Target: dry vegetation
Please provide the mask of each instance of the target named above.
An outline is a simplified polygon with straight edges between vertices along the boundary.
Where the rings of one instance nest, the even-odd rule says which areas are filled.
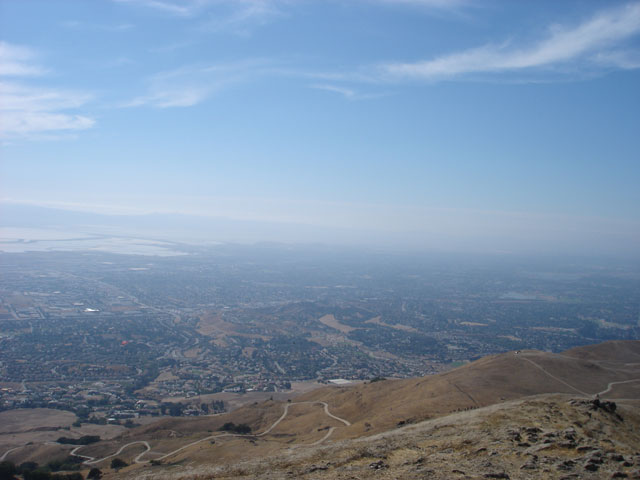
[[[98,458],[106,457],[129,442],[149,442],[151,449],[143,460],[155,459],[174,451],[158,465],[134,464],[118,473],[131,478],[349,478],[474,478],[475,473],[505,475],[511,478],[561,478],[563,474],[576,473],[581,478],[601,478],[601,472],[633,475],[640,460],[634,456],[640,448],[640,419],[638,414],[640,383],[640,342],[611,342],[600,346],[575,349],[560,354],[526,351],[491,356],[440,375],[401,380],[383,380],[350,387],[324,387],[300,394],[290,403],[269,399],[241,407],[225,415],[191,418],[169,418],[127,431],[116,439],[88,446],[80,453]],[[252,435],[218,437],[225,422],[250,425]],[[589,404],[596,394],[618,401],[617,413],[592,409]],[[594,471],[583,469],[588,453],[598,450],[605,458]],[[139,443],[126,448],[119,457],[131,463],[146,449]],[[575,428],[578,442],[570,448],[563,444],[563,429]],[[628,468],[613,458],[613,454],[628,457]],[[327,402],[331,415],[326,414],[321,404],[297,402]],[[270,429],[287,408],[288,412],[276,426]],[[531,436],[524,428],[541,429]],[[349,420],[349,426],[330,415]],[[545,444],[542,439],[552,439],[552,445]]]
[[[326,446],[292,449],[277,456],[217,467],[205,466],[189,466],[173,473],[161,472],[153,467],[136,472],[136,478],[161,478],[202,480],[217,478],[265,478],[351,479],[358,478],[403,479],[426,478],[434,479],[525,478],[559,479],[571,474],[576,478],[598,479],[611,477],[616,472],[636,478],[640,456],[640,419],[637,401],[619,404],[618,415],[600,410],[591,410],[589,402],[567,395],[542,395],[451,415],[366,438],[343,441]],[[595,458],[600,458],[596,472],[584,468]]]

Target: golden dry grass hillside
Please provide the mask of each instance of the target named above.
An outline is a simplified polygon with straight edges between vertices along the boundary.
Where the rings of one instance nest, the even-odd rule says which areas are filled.
[[[442,374],[412,379],[374,381],[348,387],[323,387],[292,398],[288,403],[270,400],[247,405],[228,414],[193,418],[166,418],[152,424],[132,429],[118,437],[81,448],[76,453],[87,457],[87,467],[96,466],[104,470],[107,478],[174,475],[188,479],[191,472],[223,472],[231,479],[234,465],[276,461],[312,478],[331,478],[320,471],[290,459],[303,458],[316,463],[336,445],[346,445],[346,450],[356,452],[366,448],[371,442],[383,442],[389,432],[417,432],[421,429],[440,429],[441,419],[448,418],[461,429],[464,425],[454,419],[474,419],[476,431],[451,433],[457,438],[464,438],[462,446],[454,446],[455,441],[442,434],[436,448],[468,455],[481,431],[492,436],[492,423],[505,430],[507,420],[549,429],[569,428],[575,405],[581,405],[580,415],[589,416],[589,402],[596,398],[617,400],[621,410],[610,418],[598,411],[603,421],[609,421],[606,434],[621,445],[632,445],[636,438],[628,435],[628,425],[638,426],[634,412],[640,398],[640,341],[608,343],[575,349],[559,354],[535,351],[519,351],[490,356]],[[385,469],[398,462],[417,462],[423,443],[421,447],[402,447],[387,455]],[[370,454],[352,453],[343,458],[341,466],[350,465],[356,469],[383,459]],[[533,407],[539,403],[517,403],[521,400],[542,395],[553,399],[552,406],[541,406],[539,412]],[[251,429],[251,434],[220,431],[224,423],[247,424]],[[109,469],[110,460],[117,456],[131,465],[117,473]],[[563,420],[557,425],[548,423],[551,410],[561,412]],[[528,405],[529,417],[516,419],[517,405]],[[513,469],[522,458],[518,457],[503,465],[503,470]],[[555,453],[576,458],[575,452],[560,449]],[[498,415],[500,405],[507,405],[508,414]],[[411,444],[414,440],[403,439],[397,445]],[[614,416],[624,410],[623,421]],[[246,472],[257,472],[255,465]],[[611,427],[617,422],[622,429]]]
[[[606,390],[611,382],[631,382],[612,385],[609,396],[638,398],[636,390],[640,383],[632,381],[640,378],[640,363],[635,362],[640,355],[640,341],[615,341],[592,347],[583,347],[561,354],[532,351],[511,352],[486,357],[472,363],[439,375],[410,379],[381,381],[350,388],[327,387],[318,389],[301,396],[299,400],[320,400],[329,403],[336,414],[350,420],[354,426],[336,432],[336,438],[352,438],[385,431],[400,424],[416,422],[464,410],[487,406],[500,402],[543,393],[564,393],[589,397]]]
[[[167,471],[152,467],[135,472],[135,478],[177,480],[248,479],[275,479],[342,480],[365,479],[395,480],[424,479],[436,480],[533,479],[561,480],[580,479],[640,478],[640,402],[631,400],[619,401],[614,412],[594,405],[594,401],[563,394],[545,394],[497,404],[479,409],[457,413],[367,437],[340,441],[325,445],[285,451],[273,456],[249,459],[236,463],[216,466],[191,463]]]

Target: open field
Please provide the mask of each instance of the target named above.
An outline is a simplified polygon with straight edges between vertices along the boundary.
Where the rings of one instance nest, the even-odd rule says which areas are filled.
[[[0,434],[4,435],[9,433],[26,432],[38,429],[55,429],[70,426],[77,418],[75,414],[65,411],[49,409],[17,409],[9,411],[0,412]]]
[[[327,314],[318,319],[319,322],[325,325],[335,329],[343,333],[348,334],[356,329],[340,323],[333,314]]]

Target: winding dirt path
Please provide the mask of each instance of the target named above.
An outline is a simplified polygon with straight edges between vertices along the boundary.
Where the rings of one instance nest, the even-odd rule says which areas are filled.
[[[69,455],[75,456],[86,459],[82,464],[90,465],[94,465],[102,462],[110,458],[115,457],[120,454],[129,446],[141,444],[145,446],[146,450],[138,455],[134,461],[137,463],[141,463],[137,461],[145,454],[151,450],[151,448],[147,441],[135,441],[126,444],[120,447],[115,453],[105,457],[98,459],[88,456],[76,453],[79,449],[84,447],[84,445],[78,446],[71,451]]]
[[[347,426],[352,425],[349,421],[333,414],[329,410],[329,406],[326,402],[318,401],[307,401],[301,402],[285,403],[283,414],[271,425],[264,431],[258,434],[253,435],[249,434],[242,434],[222,433],[208,436],[199,440],[192,442],[159,457],[154,460],[159,461],[163,460],[197,444],[208,441],[225,437],[233,437],[256,438],[262,437],[268,434],[282,422],[287,416],[292,405],[309,404],[315,404],[322,405],[324,412],[327,416],[336,420]],[[140,464],[149,462],[152,460],[143,460],[142,457],[152,450],[147,441],[134,441],[121,446],[116,452],[108,456],[98,459],[77,453],[82,446],[78,446],[71,451],[70,455],[87,459],[83,463],[87,465],[95,465],[120,454],[127,448],[134,445],[141,444],[145,446],[146,450],[135,457],[134,462]],[[328,439],[337,427],[330,427],[326,434],[319,440],[309,445],[317,445]],[[11,452],[7,451],[4,456]]]
[[[636,382],[640,381],[640,379],[632,379],[630,380],[622,381],[610,382],[605,390],[602,391],[597,393],[596,395],[601,396],[607,393],[609,393],[614,385],[630,383]]]
[[[10,449],[6,451],[5,452],[1,457],[0,455],[0,461],[4,461],[5,460],[7,455],[12,452],[21,448],[22,448],[22,446],[18,446]]]
[[[614,385],[631,383],[640,381],[640,378],[621,381],[617,381],[609,382],[606,389],[600,392],[594,393],[588,393],[581,390],[577,388],[565,381],[559,378],[552,374],[532,360],[528,358],[524,354],[519,357],[530,363],[545,373],[546,375],[563,384],[575,391],[583,395],[588,397],[599,396],[605,395],[611,391]]]

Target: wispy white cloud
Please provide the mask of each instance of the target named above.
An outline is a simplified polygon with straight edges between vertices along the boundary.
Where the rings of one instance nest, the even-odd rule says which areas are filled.
[[[468,5],[471,3],[467,0],[372,0],[378,3],[382,3],[391,5],[427,7],[427,8],[446,9],[459,8],[459,7]]]
[[[255,29],[287,16],[293,7],[301,4],[304,0],[111,0],[118,3],[149,9],[179,18],[197,20],[201,31],[219,33],[229,33],[238,35],[247,36]],[[431,11],[458,10],[462,7],[470,4],[470,0],[359,0],[363,3],[407,7],[421,7]],[[327,3],[338,3],[343,0],[327,0]]]
[[[334,85],[326,84],[314,84],[309,87],[316,89],[322,90],[339,94],[343,96],[348,99],[354,99],[357,95],[355,90],[346,87]]]
[[[249,35],[253,29],[267,24],[278,18],[285,16],[285,12],[282,8],[283,1],[267,0],[237,0],[233,2],[216,2],[220,8],[213,12],[209,19],[203,23],[202,28],[209,31],[218,32],[226,32],[241,35]]]
[[[381,97],[388,95],[377,93],[378,94],[362,93],[357,90],[353,88],[332,84],[323,83],[319,84],[314,84],[310,85],[310,88],[321,90],[341,95],[348,100],[367,100]]]
[[[122,23],[110,25],[108,24],[102,24],[90,23],[82,22],[74,20],[68,20],[59,24],[64,28],[80,30],[98,30],[110,32],[120,32],[130,30],[134,28],[134,25],[130,23]]]
[[[208,65],[188,66],[154,75],[148,81],[147,92],[121,104],[120,107],[125,108],[146,106],[159,108],[182,107],[188,107],[196,105],[204,101],[216,92],[226,87],[252,79],[270,72],[270,62],[265,60],[257,59],[220,64]]]
[[[92,118],[71,112],[87,103],[91,97],[87,94],[66,90],[30,86],[21,81],[16,81],[14,77],[26,77],[45,74],[45,69],[32,62],[37,57],[32,49],[0,41],[0,77],[12,77],[12,81],[0,80],[0,139],[19,138],[33,138],[39,136],[91,128],[95,123]]]
[[[66,91],[25,86],[19,84],[0,82],[0,138],[30,138],[43,134],[49,134],[67,131],[83,130],[92,127],[95,122],[92,118],[68,112],[86,104],[91,97],[86,94],[70,91]]]
[[[31,76],[45,74],[45,69],[33,62],[36,55],[30,48],[24,46],[11,44],[6,42],[0,41],[0,76]]]
[[[211,32],[223,32],[244,35],[250,34],[251,30],[266,24],[285,14],[283,6],[293,4],[293,0],[183,0],[179,1],[173,0],[112,0],[118,3],[141,7],[158,11],[173,16],[186,19],[196,19],[200,24],[201,30]]]
[[[628,50],[608,51],[598,53],[593,57],[593,61],[605,67],[610,67],[628,70],[640,68],[640,49],[635,51]]]
[[[197,13],[210,2],[206,0],[184,0],[180,1],[158,0],[114,0],[114,2],[154,9],[175,15],[188,17],[196,14]]]
[[[164,88],[160,87],[152,88],[150,93],[145,95],[136,97],[130,101],[124,103],[120,105],[123,108],[146,106],[151,106],[160,108],[179,107],[187,107],[197,105],[206,99],[210,94],[209,89],[203,87],[187,86],[179,86],[171,87],[169,86]]]
[[[640,3],[633,3],[617,8],[600,12],[587,21],[571,28],[555,25],[550,28],[545,38],[533,45],[524,47],[514,47],[511,42],[495,45],[487,45],[438,57],[434,59],[410,63],[392,63],[381,66],[382,74],[390,79],[401,78],[435,80],[475,73],[495,73],[555,67],[581,61],[588,65],[602,64],[605,57],[610,59],[609,65],[621,68],[637,68],[635,61],[628,61],[632,56],[627,52],[623,59],[618,49],[624,48],[624,42],[640,33]]]

